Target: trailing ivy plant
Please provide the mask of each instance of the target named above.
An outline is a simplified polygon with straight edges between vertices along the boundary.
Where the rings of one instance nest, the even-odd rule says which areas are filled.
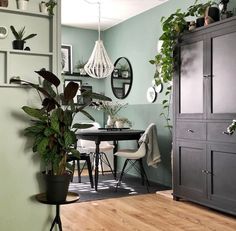
[[[215,4],[215,2],[211,1],[206,2],[208,3],[198,3],[198,0],[196,0],[194,4],[188,8],[187,12],[182,12],[178,9],[168,17],[162,17],[161,20],[162,30],[163,32],[159,39],[163,42],[160,52],[153,58],[155,59],[148,61],[152,64],[156,66],[154,77],[155,83],[157,86],[162,83],[167,86],[166,87],[165,95],[170,97],[162,101],[163,111],[160,115],[164,117],[167,123],[166,127],[171,131],[172,126],[170,123],[170,104],[172,89],[172,85],[173,75],[175,67],[175,63],[174,52],[184,30],[187,29],[187,18],[190,16],[201,16],[208,6]]]

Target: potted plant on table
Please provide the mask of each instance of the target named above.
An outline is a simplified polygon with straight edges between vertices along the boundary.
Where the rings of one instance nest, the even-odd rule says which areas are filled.
[[[92,126],[91,124],[83,124],[77,123],[73,124],[73,118],[78,113],[82,113],[90,119],[94,121],[93,117],[84,110],[86,105],[79,107],[74,104],[73,99],[77,93],[79,86],[76,82],[69,82],[65,88],[63,93],[59,93],[60,80],[52,73],[48,71],[42,70],[40,71],[36,71],[44,80],[42,86],[26,81],[18,79],[12,79],[11,82],[24,85],[37,90],[41,100],[42,104],[39,108],[24,106],[22,108],[24,112],[31,117],[31,125],[25,129],[25,135],[33,139],[33,145],[32,149],[34,153],[38,153],[45,166],[46,194],[48,201],[56,203],[64,201],[66,197],[70,180],[72,175],[68,169],[67,157],[70,153],[79,158],[79,152],[75,147],[76,141],[76,130],[81,129],[88,128]],[[87,97],[102,100],[110,100],[110,98],[96,93],[84,91],[82,94],[83,99]]]
[[[116,120],[116,116],[117,114],[120,110],[128,105],[127,103],[112,102],[104,101],[99,101],[97,102],[93,102],[94,107],[95,109],[103,111],[107,116],[107,127],[109,127],[113,128]]]
[[[38,34],[31,34],[27,36],[24,37],[25,31],[25,27],[22,28],[17,32],[14,26],[11,25],[10,28],[15,38],[15,40],[13,42],[13,49],[23,50],[24,48],[25,41],[36,36]]]
[[[124,124],[125,126],[127,124],[128,127],[131,127],[132,125],[131,121],[128,119],[124,117],[119,117],[115,118],[115,127],[118,128],[124,128]]]

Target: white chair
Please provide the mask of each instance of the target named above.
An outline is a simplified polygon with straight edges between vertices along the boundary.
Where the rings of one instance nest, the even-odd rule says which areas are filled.
[[[105,171],[106,172],[112,172],[113,175],[114,162],[113,159],[114,159],[113,154],[114,145],[113,145],[106,141],[102,141],[100,144],[99,149],[100,149],[99,160],[99,171],[101,171],[103,175]],[[96,147],[95,142],[93,141],[84,140],[80,139],[78,142],[78,150],[81,152],[90,153],[92,156],[92,161],[90,162],[94,163],[95,156],[94,155]],[[89,130],[99,129],[100,127],[99,123],[95,122],[93,122],[93,127],[86,129],[86,130],[90,129]]]
[[[156,125],[152,123],[148,127],[145,132],[141,137],[139,140],[139,148],[137,149],[126,149],[118,150],[114,155],[121,157],[126,159],[123,166],[117,185],[116,190],[120,184],[125,173],[127,173],[131,168],[135,168],[138,173],[140,173],[142,180],[142,184],[146,183],[147,190],[149,191],[149,181],[144,169],[142,160],[147,154],[147,164],[150,166],[156,167],[157,164],[161,161],[160,156],[159,148],[157,142],[157,138]],[[139,169],[136,165],[136,163],[139,163]],[[129,164],[130,164],[126,170],[126,168],[129,162]]]

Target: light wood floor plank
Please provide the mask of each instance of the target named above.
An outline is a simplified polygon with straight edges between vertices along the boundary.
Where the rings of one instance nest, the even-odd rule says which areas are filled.
[[[158,194],[148,194],[144,195],[110,199],[97,201],[77,203],[61,206],[61,217],[64,231],[136,231],[217,231],[236,231],[236,217],[235,217],[211,210],[193,203],[181,201],[182,202],[173,201],[171,196]]]

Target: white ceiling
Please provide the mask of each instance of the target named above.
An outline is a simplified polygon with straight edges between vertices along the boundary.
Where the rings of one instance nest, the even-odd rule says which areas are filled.
[[[105,30],[143,12],[155,7],[169,0],[100,0],[101,4],[101,30]],[[89,29],[98,29],[98,4],[97,4],[99,0],[61,0],[62,8],[61,12],[62,16],[62,25],[64,25]]]

